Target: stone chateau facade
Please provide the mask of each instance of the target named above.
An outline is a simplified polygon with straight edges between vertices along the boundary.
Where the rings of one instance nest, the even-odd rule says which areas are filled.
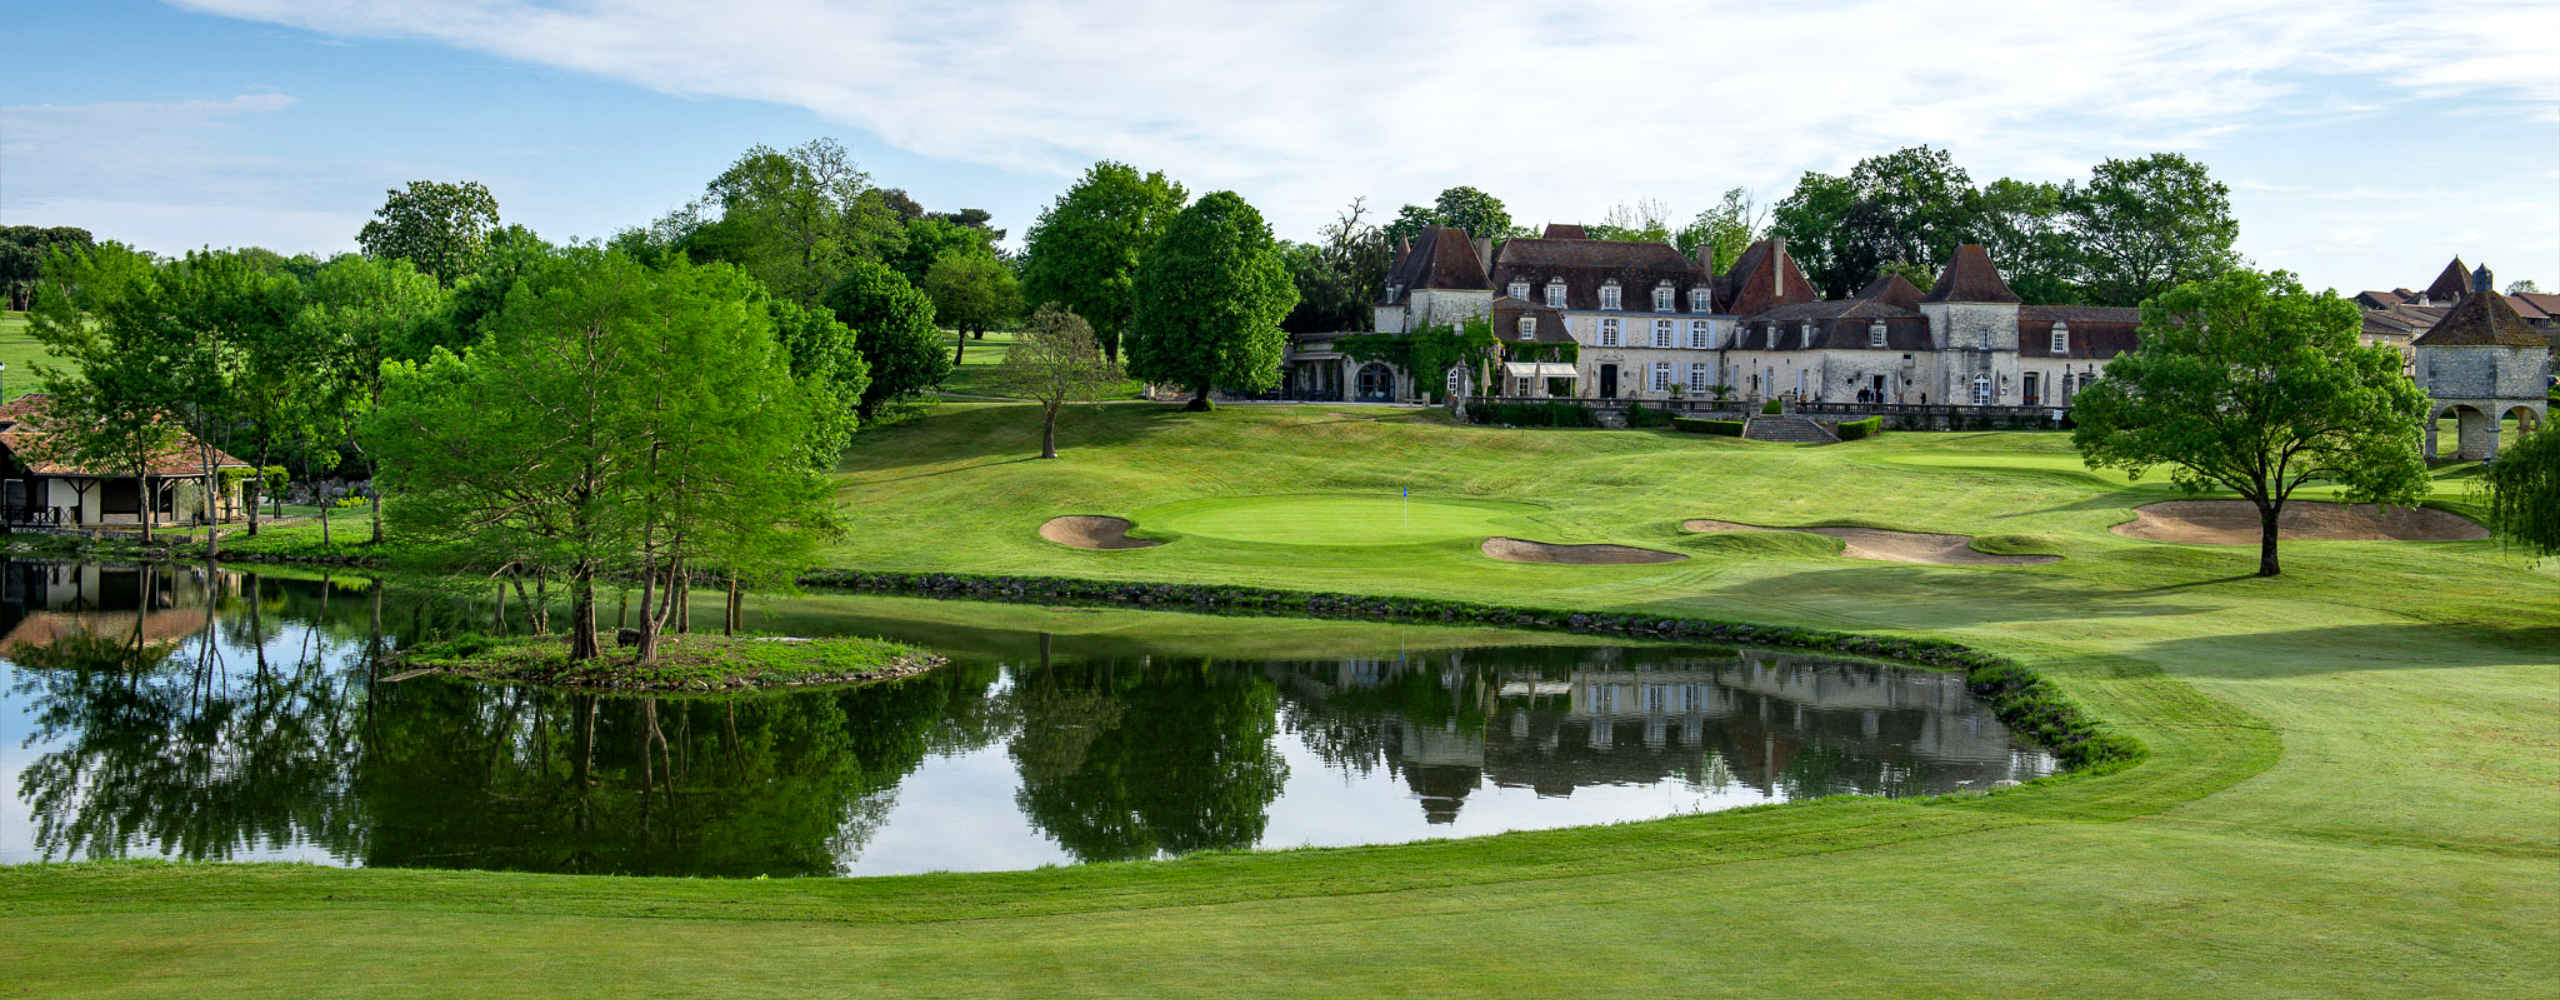
[[[1488,385],[1472,385],[1462,372],[1408,373],[1381,362],[1362,363],[1335,349],[1330,335],[1301,336],[1292,343],[1284,392],[1305,398],[1413,401],[1431,396],[1429,379],[1457,394],[1642,400],[1711,399],[1720,385],[1730,399],[1808,402],[2062,408],[2118,354],[2133,347],[2138,311],[2122,308],[2029,306],[2010,290],[1982,246],[1964,245],[1926,293],[1896,275],[1879,279],[1849,299],[1821,300],[1779,239],[1755,243],[1721,274],[1661,243],[1589,239],[1579,226],[1550,226],[1541,237],[1492,242],[1453,228],[1431,227],[1400,249],[1383,299],[1374,306],[1375,330],[1394,333],[1488,317],[1508,359]],[[1555,360],[1563,351],[1522,349],[1572,344],[1572,361]]]

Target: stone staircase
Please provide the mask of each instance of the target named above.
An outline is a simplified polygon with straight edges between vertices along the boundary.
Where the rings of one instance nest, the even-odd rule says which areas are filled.
[[[1751,440],[1796,443],[1836,443],[1838,437],[1813,419],[1791,415],[1755,415],[1750,418],[1744,430],[1744,437]]]

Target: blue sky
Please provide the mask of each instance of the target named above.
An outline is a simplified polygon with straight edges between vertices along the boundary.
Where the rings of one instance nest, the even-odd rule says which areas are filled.
[[[344,249],[388,188],[414,178],[477,179],[493,188],[507,217],[556,238],[604,236],[677,207],[748,146],[838,137],[876,179],[936,208],[984,207],[1015,235],[1086,164],[1105,156],[1168,172],[1198,192],[1233,187],[1264,210],[1283,237],[1306,238],[1356,195],[1383,213],[1457,183],[1490,189],[1525,223],[1596,220],[1615,204],[1655,198],[1685,217],[1736,185],[1774,202],[1803,170],[1841,171],[1860,157],[1919,142],[1948,147],[1976,177],[2081,178],[2097,160],[2170,148],[2202,159],[2232,188],[2245,255],[2339,289],[2424,285],[2451,255],[2560,288],[2560,66],[2548,56],[2560,5],[2205,2],[1989,4],[1907,0],[1791,5],[1403,0],[1352,5],[1023,3],[860,5],[814,0],[180,0],[110,0],[13,12],[0,78],[0,224],[77,225],[157,251],[248,243],[314,253]]]

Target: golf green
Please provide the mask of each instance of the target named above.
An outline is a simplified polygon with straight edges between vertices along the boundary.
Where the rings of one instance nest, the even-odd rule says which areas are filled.
[[[1543,509],[1529,504],[1445,498],[1404,498],[1398,495],[1314,494],[1310,495],[1269,495],[1181,501],[1138,510],[1132,517],[1144,530],[1246,542],[1294,545],[1402,545],[1461,539],[1480,542],[1484,537],[1530,530],[1529,516]]]

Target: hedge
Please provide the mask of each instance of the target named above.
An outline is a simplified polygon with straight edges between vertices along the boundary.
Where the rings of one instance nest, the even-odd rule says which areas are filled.
[[[1586,405],[1570,402],[1520,403],[1495,403],[1472,401],[1466,405],[1465,412],[1468,422],[1476,424],[1491,424],[1520,427],[1599,427],[1597,415]]]
[[[1663,427],[1670,426],[1675,418],[1669,411],[1648,409],[1637,403],[1630,403],[1625,413],[1627,424],[1630,428]]]
[[[1704,418],[1675,417],[1670,421],[1674,427],[1682,432],[1709,434],[1738,437],[1743,435],[1746,422],[1739,420],[1727,420]]]
[[[1198,613],[1476,625],[1603,634],[1634,638],[1794,648],[1898,660],[1963,671],[1968,687],[2013,731],[2049,749],[2066,770],[2115,769],[2139,761],[2148,751],[2139,741],[2108,729],[2031,668],[2002,657],[1945,640],[1891,637],[1640,613],[1591,613],[1452,600],[1286,590],[1234,585],[1153,583],[1072,578],[820,570],[800,577],[802,586],[1015,603],[1124,606]]]
[[[1842,441],[1856,440],[1880,435],[1882,431],[1882,416],[1878,415],[1857,420],[1841,422],[1837,427],[1837,437]]]
[[[1781,401],[1775,398],[1764,401],[1761,410],[1762,415],[1774,415],[1781,414],[1783,410]]]

